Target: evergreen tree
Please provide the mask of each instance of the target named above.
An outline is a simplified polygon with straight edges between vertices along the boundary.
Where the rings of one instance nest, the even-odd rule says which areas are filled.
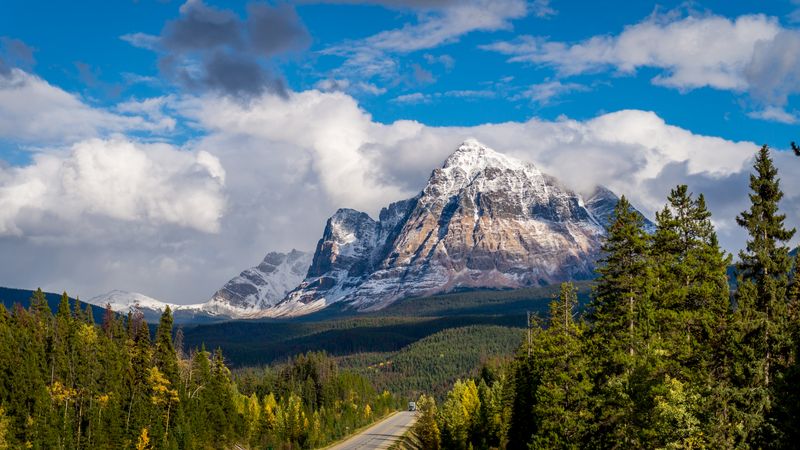
[[[652,278],[649,254],[649,240],[644,228],[644,220],[623,195],[615,208],[613,221],[602,249],[604,255],[597,270],[599,275],[590,308],[591,327],[589,331],[590,347],[588,353],[595,364],[593,406],[596,418],[593,433],[596,442],[591,445],[603,447],[618,445],[635,448],[644,444],[641,430],[649,405],[651,351],[647,346],[653,323],[653,312],[650,300]]]
[[[533,343],[538,342],[542,333],[541,327],[534,325],[529,327],[529,341],[522,345],[518,352],[510,370],[509,394],[510,400],[510,415],[507,439],[508,439],[507,448],[511,450],[522,449],[527,449],[532,436],[536,432],[535,423],[532,412],[536,402],[536,392],[541,381],[541,372],[536,360],[532,357],[534,348]]]
[[[71,313],[72,313],[71,309],[69,295],[64,291],[61,296],[60,301],[57,312],[57,317],[62,319],[66,319],[71,318]]]
[[[172,337],[173,318],[169,306],[167,306],[161,316],[154,343],[153,362],[172,384],[178,383],[179,373],[177,356],[173,346]]]
[[[590,375],[590,365],[583,344],[583,325],[575,321],[577,302],[576,290],[571,283],[562,283],[559,296],[550,304],[549,328],[537,339],[534,349],[533,356],[541,368],[540,380],[535,394],[536,402],[532,410],[535,431],[531,443],[532,448],[582,448],[586,441],[592,416],[590,397],[592,386]]]
[[[738,280],[736,324],[737,340],[740,345],[739,372],[735,383],[743,390],[739,408],[744,418],[743,433],[746,439],[757,445],[766,445],[779,439],[780,434],[774,421],[769,419],[775,399],[774,386],[777,381],[780,386],[782,376],[789,365],[792,347],[787,295],[791,262],[787,243],[795,233],[795,229],[787,229],[784,224],[786,215],[779,212],[779,202],[783,197],[777,170],[773,163],[768,146],[763,146],[756,157],[754,165],[755,173],[750,176],[750,208],[737,217],[737,223],[747,230],[749,236],[745,250],[740,252],[737,267]]]
[[[49,319],[51,314],[51,310],[47,301],[44,293],[41,288],[37,288],[37,290],[33,294],[30,301],[30,308],[33,315],[38,318],[42,320]]]
[[[671,191],[666,207],[657,214],[657,230],[653,237],[651,252],[656,283],[653,293],[655,328],[658,333],[657,339],[651,339],[650,345],[667,357],[658,359],[656,374],[660,381],[653,391],[660,398],[654,403],[664,412],[669,399],[681,399],[680,409],[686,414],[702,417],[708,435],[717,436],[717,442],[730,442],[726,418],[716,418],[720,408],[725,408],[727,385],[725,381],[728,367],[719,350],[724,344],[725,335],[724,331],[730,305],[726,271],[731,259],[721,250],[702,193],[694,200],[686,185],[680,185]],[[675,435],[656,432],[663,438],[662,446],[676,441]],[[655,423],[653,430],[664,430],[663,424]],[[698,403],[688,404],[686,399],[698,399]],[[657,423],[663,415],[656,411]]]

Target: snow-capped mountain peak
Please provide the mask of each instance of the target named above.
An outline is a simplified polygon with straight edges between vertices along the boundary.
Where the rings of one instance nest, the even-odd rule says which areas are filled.
[[[340,301],[361,310],[379,309],[400,298],[434,294],[458,288],[515,288],[592,277],[607,223],[617,199],[615,193],[600,187],[586,199],[554,178],[544,174],[533,164],[499,153],[473,139],[465,140],[433,173],[418,196],[385,207],[377,221],[358,211],[340,210],[329,219],[306,279],[280,303],[265,314],[278,316],[304,314]]]
[[[474,139],[466,139],[445,161],[441,169],[448,172],[459,169],[465,172],[468,176],[472,176],[476,173],[484,170],[488,167],[513,170],[536,170],[532,163],[519,160],[498,152]]]

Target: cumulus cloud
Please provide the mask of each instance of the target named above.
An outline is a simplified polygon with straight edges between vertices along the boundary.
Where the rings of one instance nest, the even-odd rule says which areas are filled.
[[[744,71],[745,78],[752,95],[763,103],[779,106],[786,105],[789,95],[800,92],[800,32],[793,30],[782,30],[770,40],[759,41],[755,45],[752,57]]]
[[[24,237],[56,238],[89,232],[81,238],[93,238],[93,221],[110,219],[156,227],[167,224],[211,233],[219,231],[219,222],[225,204],[222,191],[226,174],[217,158],[206,152],[185,152],[165,144],[147,144],[115,139],[109,140],[91,139],[74,144],[68,151],[36,154],[30,165],[5,168],[0,171],[0,234]]]
[[[497,150],[533,162],[577,191],[590,191],[598,183],[627,196],[648,216],[662,207],[670,187],[687,182],[694,193],[705,192],[723,243],[730,251],[741,247],[745,237],[732,218],[746,207],[747,178],[757,145],[700,135],[669,124],[653,112],[630,110],[614,112],[583,121],[567,119],[496,123],[469,127],[431,127],[415,121],[377,122],[347,93],[311,90],[289,94],[286,98],[268,92],[244,103],[226,96],[212,95],[167,97],[159,108],[179,115],[204,132],[185,149],[109,139],[87,141],[62,154],[37,155],[29,167],[0,169],[2,192],[0,247],[1,254],[23,254],[20,264],[39,268],[34,276],[9,263],[0,267],[0,279],[14,279],[91,296],[113,288],[133,290],[174,302],[202,302],[234,274],[259,261],[268,250],[313,249],[327,218],[339,207],[352,207],[376,216],[383,205],[417,194],[430,174],[465,138],[474,137]],[[781,151],[775,155],[787,195],[784,205],[792,225],[800,222],[800,175],[795,157]],[[83,271],[77,271],[68,256],[80,250]],[[149,106],[137,105],[129,107],[143,111]]]
[[[41,144],[71,142],[83,138],[133,130],[141,130],[155,132],[167,131],[173,127],[174,123],[151,119],[145,116],[133,114],[119,114],[90,106],[78,96],[67,92],[30,73],[14,68],[5,76],[0,75],[0,139],[14,140],[29,143]]]
[[[553,41],[543,37],[521,36],[512,41],[498,42],[483,46],[484,49],[508,55],[509,61],[551,66],[563,77],[579,74],[612,70],[623,75],[632,75],[642,68],[652,68],[662,70],[651,80],[655,84],[682,90],[689,90],[703,87],[747,93],[761,105],[781,107],[786,104],[788,96],[800,92],[800,32],[782,27],[777,19],[760,14],[743,16],[733,19],[713,15],[680,17],[674,14],[661,15],[655,14],[643,21],[627,27],[619,35],[599,35],[574,43]]]

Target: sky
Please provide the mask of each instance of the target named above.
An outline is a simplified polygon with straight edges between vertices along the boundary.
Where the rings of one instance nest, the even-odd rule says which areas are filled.
[[[532,162],[580,193],[602,184],[627,197],[651,219],[673,187],[681,183],[707,198],[723,247],[735,254],[747,238],[734,219],[748,205],[747,186],[753,155],[762,144],[771,146],[786,195],[782,204],[789,226],[800,226],[800,161],[787,150],[792,140],[800,140],[800,0],[669,2],[530,0],[302,0],[298,1],[128,0],[75,2],[6,0],[0,6],[0,286],[66,291],[86,299],[117,288],[176,303],[205,302],[225,282],[272,251],[313,250],[328,217],[340,207],[356,208],[376,217],[382,206],[415,195],[435,168],[467,138],[476,138],[498,151]]]

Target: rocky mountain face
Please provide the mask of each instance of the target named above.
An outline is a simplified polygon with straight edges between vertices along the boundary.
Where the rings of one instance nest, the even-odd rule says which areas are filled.
[[[258,266],[247,269],[229,281],[212,296],[211,300],[203,305],[202,309],[210,313],[237,316],[255,314],[273,306],[282,300],[288,292],[297,286],[306,277],[313,254],[296,250],[287,253],[269,252]]]
[[[517,288],[592,277],[603,237],[617,201],[615,194],[601,186],[586,198],[566,188],[557,180],[541,172],[532,164],[503,155],[473,140],[465,141],[440,167],[433,171],[423,191],[414,198],[394,203],[383,209],[377,221],[364,213],[349,209],[340,209],[328,221],[317,247],[306,278],[279,303],[265,313],[272,316],[297,315],[314,311],[340,301],[360,310],[379,309],[401,298],[434,294],[461,288]]]

